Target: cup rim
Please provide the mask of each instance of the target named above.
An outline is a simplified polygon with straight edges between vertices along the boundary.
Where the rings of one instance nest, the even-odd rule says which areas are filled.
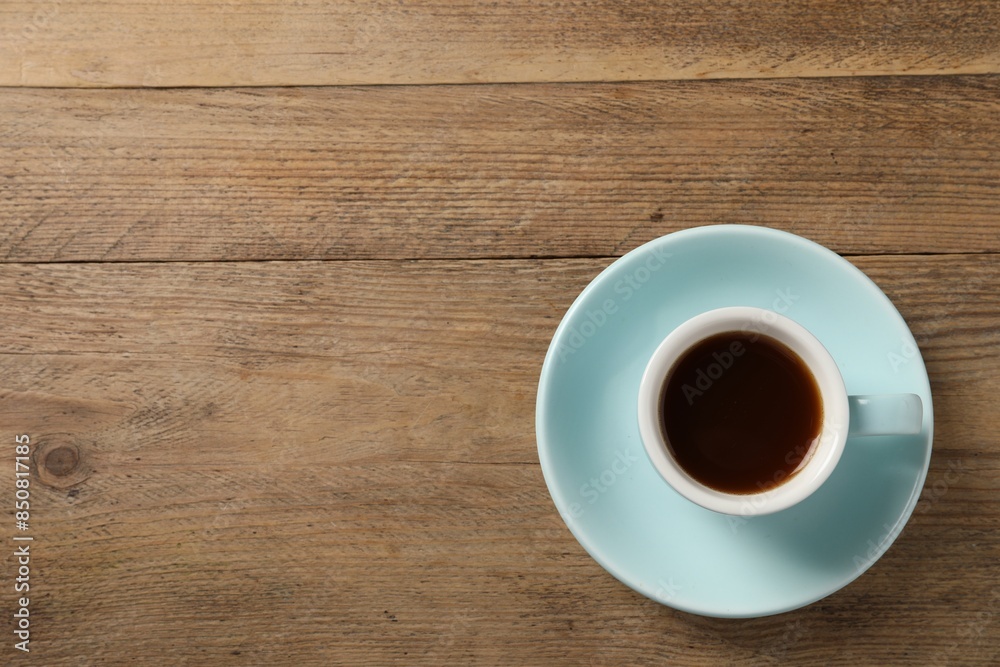
[[[648,362],[640,383],[638,402],[638,418],[641,438],[647,455],[662,478],[681,495],[704,508],[725,514],[743,516],[770,514],[795,505],[814,493],[831,474],[843,452],[849,425],[848,397],[841,373],[830,353],[814,335],[794,320],[773,310],[746,306],[731,306],[708,311],[692,317],[671,331],[658,346]],[[660,426],[660,401],[663,384],[680,355],[696,343],[710,336],[731,331],[749,331],[773,338],[786,345],[800,357],[813,374],[820,391],[823,407],[823,424],[820,437],[804,465],[789,479],[774,487],[757,493],[737,494],[723,492],[698,482],[679,466],[670,453]]]

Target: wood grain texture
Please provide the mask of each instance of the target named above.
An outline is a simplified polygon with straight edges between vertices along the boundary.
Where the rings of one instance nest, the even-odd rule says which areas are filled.
[[[235,2],[176,1],[167,5],[140,0],[12,0],[0,7],[0,86],[218,86],[649,80],[676,79],[1000,72],[1000,8],[990,0],[947,0],[936,2],[797,0],[748,4],[729,0],[644,0],[573,2],[512,0],[504,3],[432,0],[402,3],[322,0]]]
[[[15,433],[32,435],[31,655],[14,652],[14,549],[0,557],[0,664],[41,665],[660,665],[1000,665],[1000,198],[1000,4],[987,0],[900,2],[631,0],[511,2],[317,0],[233,2],[122,0],[11,0],[0,3],[0,410],[4,461],[12,462]],[[906,530],[874,567],[845,589],[805,609],[775,617],[735,621],[695,617],[652,603],[614,580],[572,539],[548,496],[535,451],[534,402],[541,361],[557,323],[580,290],[615,257],[663,233],[713,223],[762,224],[802,234],[846,255],[884,289],[910,324],[930,371],[935,411],[934,455],[922,498]],[[0,543],[12,546],[14,474],[0,474]]]
[[[34,665],[170,664],[664,664],[996,664],[1000,642],[1000,416],[994,408],[1000,388],[1000,266],[995,255],[852,257],[888,293],[913,328],[931,373],[936,415],[935,451],[925,493],[911,523],[888,553],[859,580],[815,606],[776,617],[738,621],[699,618],[659,606],[631,592],[604,572],[571,537],[551,504],[537,462],[533,432],[534,393],[543,354],[563,310],[611,258],[547,260],[65,264],[0,265],[0,413],[9,444],[16,432],[33,435],[34,463]],[[0,537],[10,544],[11,510],[4,508]],[[12,475],[0,475],[0,497],[11,498]],[[59,449],[79,452],[76,466],[51,454]],[[2,579],[9,581],[13,558],[5,555]],[[11,637],[9,613],[0,626]]]
[[[614,255],[672,230],[712,223],[765,224],[805,235],[843,254],[1000,251],[1000,76],[624,84],[138,91],[7,90],[0,107],[0,256],[8,261],[72,261],[452,258]]]

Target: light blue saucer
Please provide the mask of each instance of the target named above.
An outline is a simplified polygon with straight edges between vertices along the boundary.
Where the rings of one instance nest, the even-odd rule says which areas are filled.
[[[930,388],[924,364],[907,325],[884,294],[864,274],[838,255],[802,237],[761,227],[723,225],[690,229],[657,239],[620,258],[599,275],[574,302],[557,329],[543,365],[537,400],[536,423],[540,462],[550,492],[562,517],[579,542],[607,571],[638,592],[671,607],[707,616],[752,617],[784,612],[815,602],[848,584],[873,564],[895,540],[914,509],[930,463],[933,421]],[[813,332],[836,359],[850,394],[917,393],[924,402],[924,421],[921,435],[851,438],[836,470],[823,487],[799,505],[773,515],[739,518],[712,513],[685,500],[662,480],[646,456],[638,433],[636,403],[641,374],[654,349],[673,328],[701,311],[735,305],[775,308]]]

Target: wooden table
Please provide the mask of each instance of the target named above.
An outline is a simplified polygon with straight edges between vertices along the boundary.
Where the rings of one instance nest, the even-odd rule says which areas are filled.
[[[533,2],[260,0],[256,2],[9,0],[0,7],[0,360],[2,367],[2,661],[12,665],[648,664],[993,665],[1000,663],[1000,106],[1000,6],[991,0],[903,3],[664,1]],[[922,501],[896,545],[863,577],[818,604],[781,616],[739,621],[702,618],[662,607],[620,585],[586,554],[563,525],[543,484],[534,438],[534,400],[541,361],[556,325],[578,292],[618,255],[667,232],[716,222],[765,225],[802,234],[844,255],[879,283],[911,325],[931,374],[936,416],[934,454]],[[30,543],[30,654],[16,650],[18,547]],[[30,529],[15,530],[15,437],[29,435]]]

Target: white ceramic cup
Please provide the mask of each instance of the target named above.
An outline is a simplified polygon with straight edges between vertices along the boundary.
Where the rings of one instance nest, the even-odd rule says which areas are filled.
[[[796,322],[771,310],[751,307],[726,307],[702,313],[681,324],[662,341],[648,363],[641,381],[638,399],[638,423],[645,450],[656,469],[666,482],[687,499],[707,509],[726,514],[743,516],[769,514],[795,505],[816,491],[832,473],[840,459],[849,436],[920,433],[922,426],[922,404],[919,396],[912,394],[865,396],[848,396],[842,376],[833,358],[815,336]],[[673,366],[686,351],[699,342],[713,335],[740,330],[752,336],[764,335],[783,343],[800,357],[815,378],[822,399],[823,421],[820,433],[810,450],[808,457],[787,480],[760,492],[744,494],[727,493],[704,485],[693,478],[674,459],[662,427],[661,413],[662,391]]]

